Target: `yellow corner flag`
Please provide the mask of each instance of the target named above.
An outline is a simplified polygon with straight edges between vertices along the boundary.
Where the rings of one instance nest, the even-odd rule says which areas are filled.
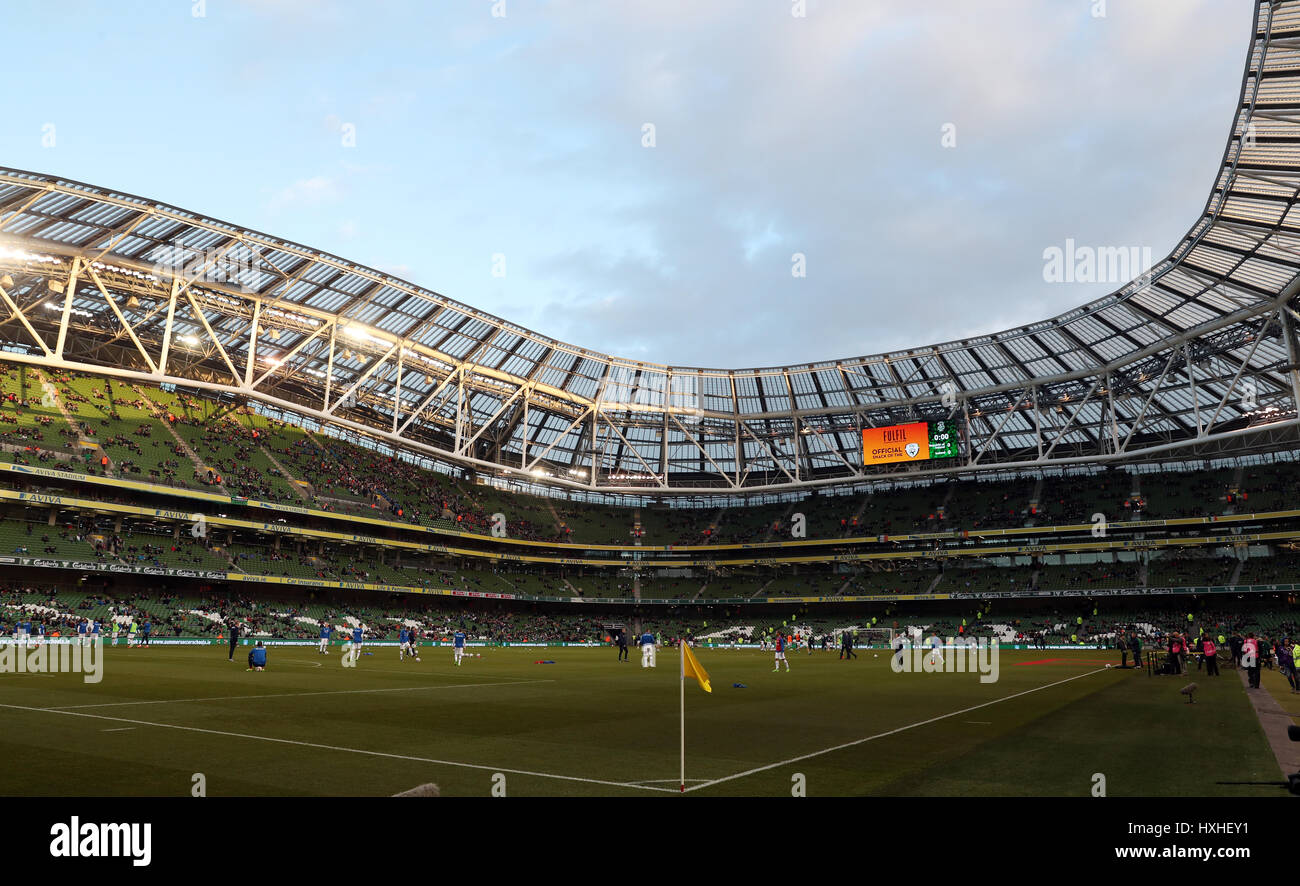
[[[683,655],[683,677],[693,677],[698,680],[704,691],[711,693],[710,677],[699,663],[689,646],[683,641],[682,645]]]

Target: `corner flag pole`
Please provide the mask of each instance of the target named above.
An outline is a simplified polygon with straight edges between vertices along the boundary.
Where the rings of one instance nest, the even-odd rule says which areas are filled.
[[[680,673],[679,678],[680,700],[680,778],[681,792],[684,793],[685,786],[684,781],[684,764],[685,756],[684,733],[684,689],[685,683],[683,638],[679,638],[679,659]]]

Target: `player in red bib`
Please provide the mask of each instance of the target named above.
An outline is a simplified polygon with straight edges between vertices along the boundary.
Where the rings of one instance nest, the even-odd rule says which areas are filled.
[[[785,663],[786,672],[789,672],[790,666],[785,654],[786,643],[786,639],[783,634],[777,633],[775,640],[775,663],[774,672],[780,671],[781,662]]]

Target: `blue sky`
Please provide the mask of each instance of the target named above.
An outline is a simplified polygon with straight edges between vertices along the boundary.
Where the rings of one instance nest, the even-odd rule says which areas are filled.
[[[740,368],[849,357],[965,337],[1043,318],[1115,289],[1114,284],[1045,284],[1043,250],[1072,238],[1082,245],[1148,247],[1159,258],[1185,233],[1204,204],[1226,142],[1249,36],[1252,4],[1188,0],[1105,0],[1105,17],[1093,17],[1096,0],[807,0],[805,17],[791,16],[793,0],[503,0],[472,0],[205,0],[143,0],[115,3],[10,2],[5,7],[5,124],[0,130],[0,163],[132,193],[300,242],[390,272],[462,302],[580,346],[650,362]],[[807,256],[807,277],[791,277],[791,255]],[[955,125],[956,147],[941,145],[942,127]],[[644,124],[655,126],[655,147],[642,146]],[[505,256],[505,276],[491,274],[496,254]]]

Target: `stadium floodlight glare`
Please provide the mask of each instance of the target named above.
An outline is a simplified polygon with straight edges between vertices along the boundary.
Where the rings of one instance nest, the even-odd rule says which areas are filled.
[[[390,346],[391,342],[375,335],[374,335],[358,324],[353,324],[346,327],[341,330],[344,335],[358,342],[369,343],[386,347]]]
[[[59,260],[52,256],[33,253],[26,250],[14,247],[0,247],[0,260],[11,259],[24,262],[50,263],[61,264]]]
[[[195,336],[191,334],[187,334],[180,336],[178,340],[183,344],[193,347],[199,345],[199,339]]]

